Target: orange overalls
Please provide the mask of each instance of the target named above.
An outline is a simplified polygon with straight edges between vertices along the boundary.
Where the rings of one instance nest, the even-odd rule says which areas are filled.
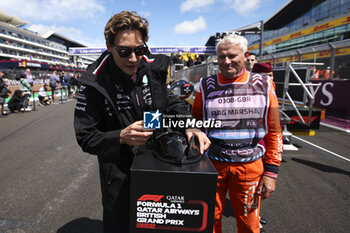
[[[259,233],[260,197],[256,192],[257,187],[264,172],[264,165],[261,158],[253,162],[240,163],[234,162],[223,162],[215,160],[211,160],[218,173],[215,211],[214,220],[214,233],[222,233],[221,224],[222,214],[225,206],[226,196],[228,190],[237,223],[238,233],[249,232]],[[278,106],[278,102],[274,88],[271,88],[269,95],[269,107],[267,119],[268,121],[268,132],[265,137],[266,144],[265,163],[279,166],[281,161],[282,139]],[[197,92],[192,108],[192,113],[195,118],[203,120],[203,105],[202,92]],[[240,82],[245,83],[248,79],[249,72],[245,72],[234,80],[225,78],[223,75],[219,74],[219,81],[222,85],[234,82]]]

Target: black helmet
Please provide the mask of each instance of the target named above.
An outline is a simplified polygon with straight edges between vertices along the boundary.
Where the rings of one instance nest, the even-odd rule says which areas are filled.
[[[171,132],[166,132],[154,137],[151,141],[154,156],[159,159],[166,162],[177,164],[185,164],[194,162],[198,161],[201,157],[199,150],[199,145],[197,137],[192,136],[191,141],[189,146],[187,141],[183,134],[177,131],[173,131]]]
[[[190,83],[184,80],[180,80],[175,82],[171,85],[170,90],[174,95],[176,98],[181,99],[185,99],[189,97],[192,93],[194,89],[193,85]]]

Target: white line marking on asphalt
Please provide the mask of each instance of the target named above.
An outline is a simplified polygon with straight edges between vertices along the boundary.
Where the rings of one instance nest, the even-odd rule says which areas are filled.
[[[327,127],[342,131],[348,133],[350,133],[350,130],[335,126],[325,123],[323,123],[321,122],[320,124]]]
[[[322,150],[335,156],[345,160],[349,162],[350,162],[350,159],[347,158],[331,151],[317,145],[307,141],[303,139],[296,136],[293,136],[293,138],[295,138],[301,141],[317,148]]]
[[[299,149],[292,144],[283,144],[283,151],[298,151]]]

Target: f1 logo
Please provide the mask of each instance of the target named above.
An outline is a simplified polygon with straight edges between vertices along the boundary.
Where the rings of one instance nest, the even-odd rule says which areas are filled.
[[[156,112],[152,111],[148,112],[144,112],[143,117],[143,128],[146,129],[160,129],[161,127],[161,117],[160,119],[161,113],[160,114],[158,109]]]
[[[146,194],[142,196],[137,200],[140,201],[153,201],[157,202],[163,198],[165,196],[163,195],[154,195]]]

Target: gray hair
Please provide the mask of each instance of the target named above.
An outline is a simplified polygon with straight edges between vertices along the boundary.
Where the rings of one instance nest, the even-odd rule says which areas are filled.
[[[220,40],[216,46],[216,53],[218,52],[218,48],[221,44],[225,43],[229,43],[234,45],[238,44],[240,47],[243,53],[245,53],[247,51],[248,43],[247,39],[245,37],[238,35],[234,34],[230,34],[226,36],[221,40]]]

